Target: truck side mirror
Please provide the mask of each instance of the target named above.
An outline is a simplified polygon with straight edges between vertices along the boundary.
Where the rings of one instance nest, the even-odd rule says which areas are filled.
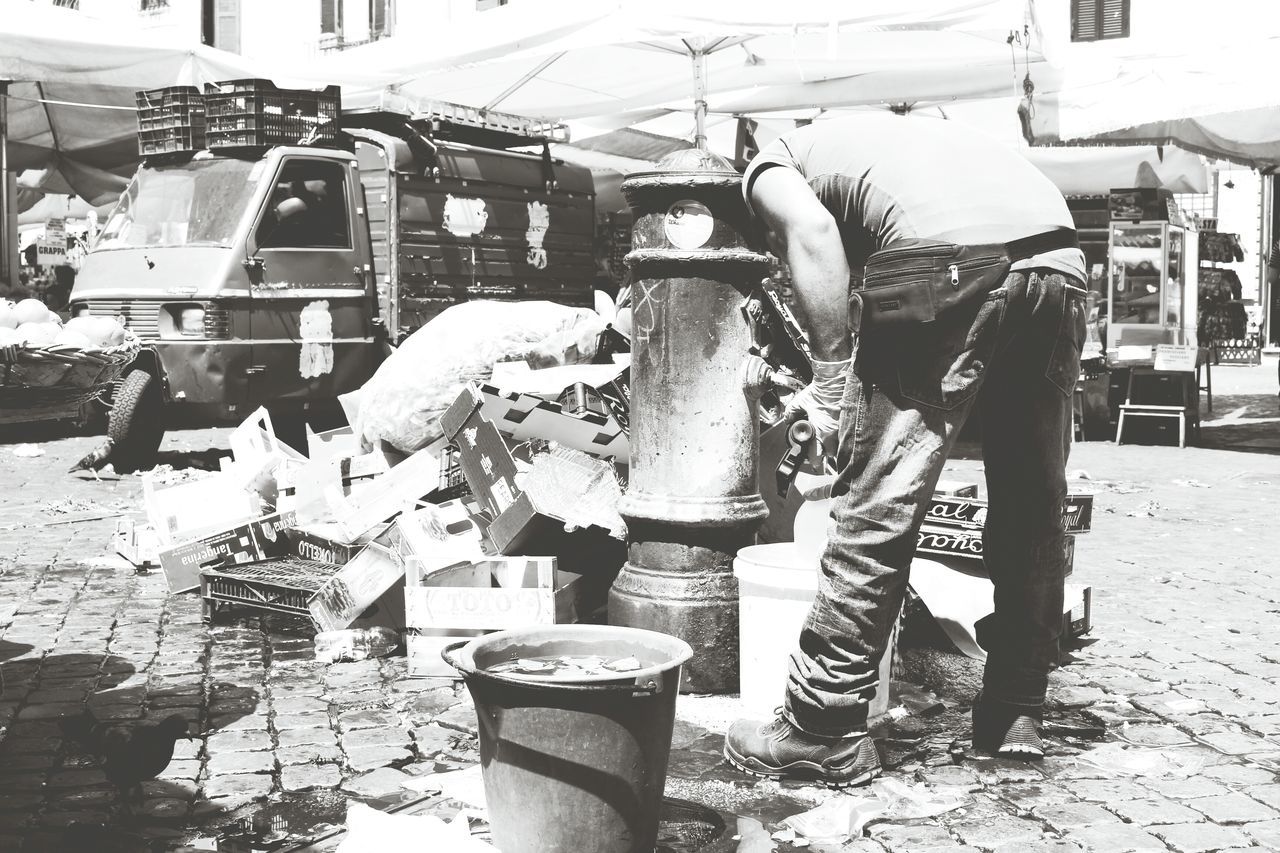
[[[261,256],[254,255],[243,260],[242,264],[246,270],[251,283],[256,285],[261,284],[264,278],[265,262]]]

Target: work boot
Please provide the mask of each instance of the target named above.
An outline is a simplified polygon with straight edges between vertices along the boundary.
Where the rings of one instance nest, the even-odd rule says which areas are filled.
[[[837,738],[821,737],[802,732],[780,715],[771,722],[740,720],[732,725],[725,739],[724,756],[730,764],[750,775],[777,779],[786,778],[817,782],[831,788],[846,788],[865,784],[881,773],[880,759],[873,740],[866,734]]]
[[[1044,756],[1044,745],[1039,733],[1039,720],[1027,714],[1022,714],[1015,710],[984,706],[980,692],[975,698],[972,714],[973,726],[973,744],[975,749],[1001,757],[1031,761],[1041,760]]]

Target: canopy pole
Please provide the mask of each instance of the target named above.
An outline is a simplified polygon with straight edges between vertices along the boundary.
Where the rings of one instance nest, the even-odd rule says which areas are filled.
[[[3,225],[0,229],[0,280],[12,287],[17,285],[16,270],[16,217],[11,215],[11,202],[8,148],[8,80],[0,80],[0,221]]]
[[[692,50],[693,67],[695,132],[694,143],[699,150],[707,150],[706,122],[707,108],[706,95],[707,89],[706,50],[702,48]]]

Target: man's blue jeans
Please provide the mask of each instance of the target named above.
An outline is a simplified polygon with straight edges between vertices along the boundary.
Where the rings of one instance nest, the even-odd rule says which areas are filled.
[[[815,735],[841,736],[866,730],[868,702],[877,689],[877,665],[902,604],[917,538],[931,496],[960,429],[975,403],[981,412],[988,509],[984,534],[984,561],[995,588],[995,613],[979,625],[979,641],[988,653],[983,686],[983,703],[1041,717],[1049,672],[1059,660],[1065,562],[1062,510],[1066,495],[1065,466],[1071,439],[1071,408],[1085,326],[1084,291],[1077,279],[1049,269],[1015,271],[981,304],[945,320],[859,335],[843,401],[829,542],[822,558],[818,594],[791,659],[784,715],[798,728]]]

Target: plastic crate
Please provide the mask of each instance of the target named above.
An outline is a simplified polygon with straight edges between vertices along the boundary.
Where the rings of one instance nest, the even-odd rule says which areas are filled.
[[[206,143],[206,122],[203,95],[197,87],[168,87],[136,92],[137,115],[139,136],[139,151],[143,155],[202,150]]]
[[[336,141],[341,102],[339,86],[331,86],[319,91],[282,89],[264,79],[240,79],[207,85],[205,93],[205,108],[207,123],[207,141],[210,148],[215,148],[296,144],[304,140],[319,143],[332,143]]]
[[[340,566],[292,557],[284,557],[257,563],[206,569],[201,572],[201,594],[205,621],[209,620],[219,604],[235,604],[275,612],[310,617],[308,602],[332,576],[340,570]]]

